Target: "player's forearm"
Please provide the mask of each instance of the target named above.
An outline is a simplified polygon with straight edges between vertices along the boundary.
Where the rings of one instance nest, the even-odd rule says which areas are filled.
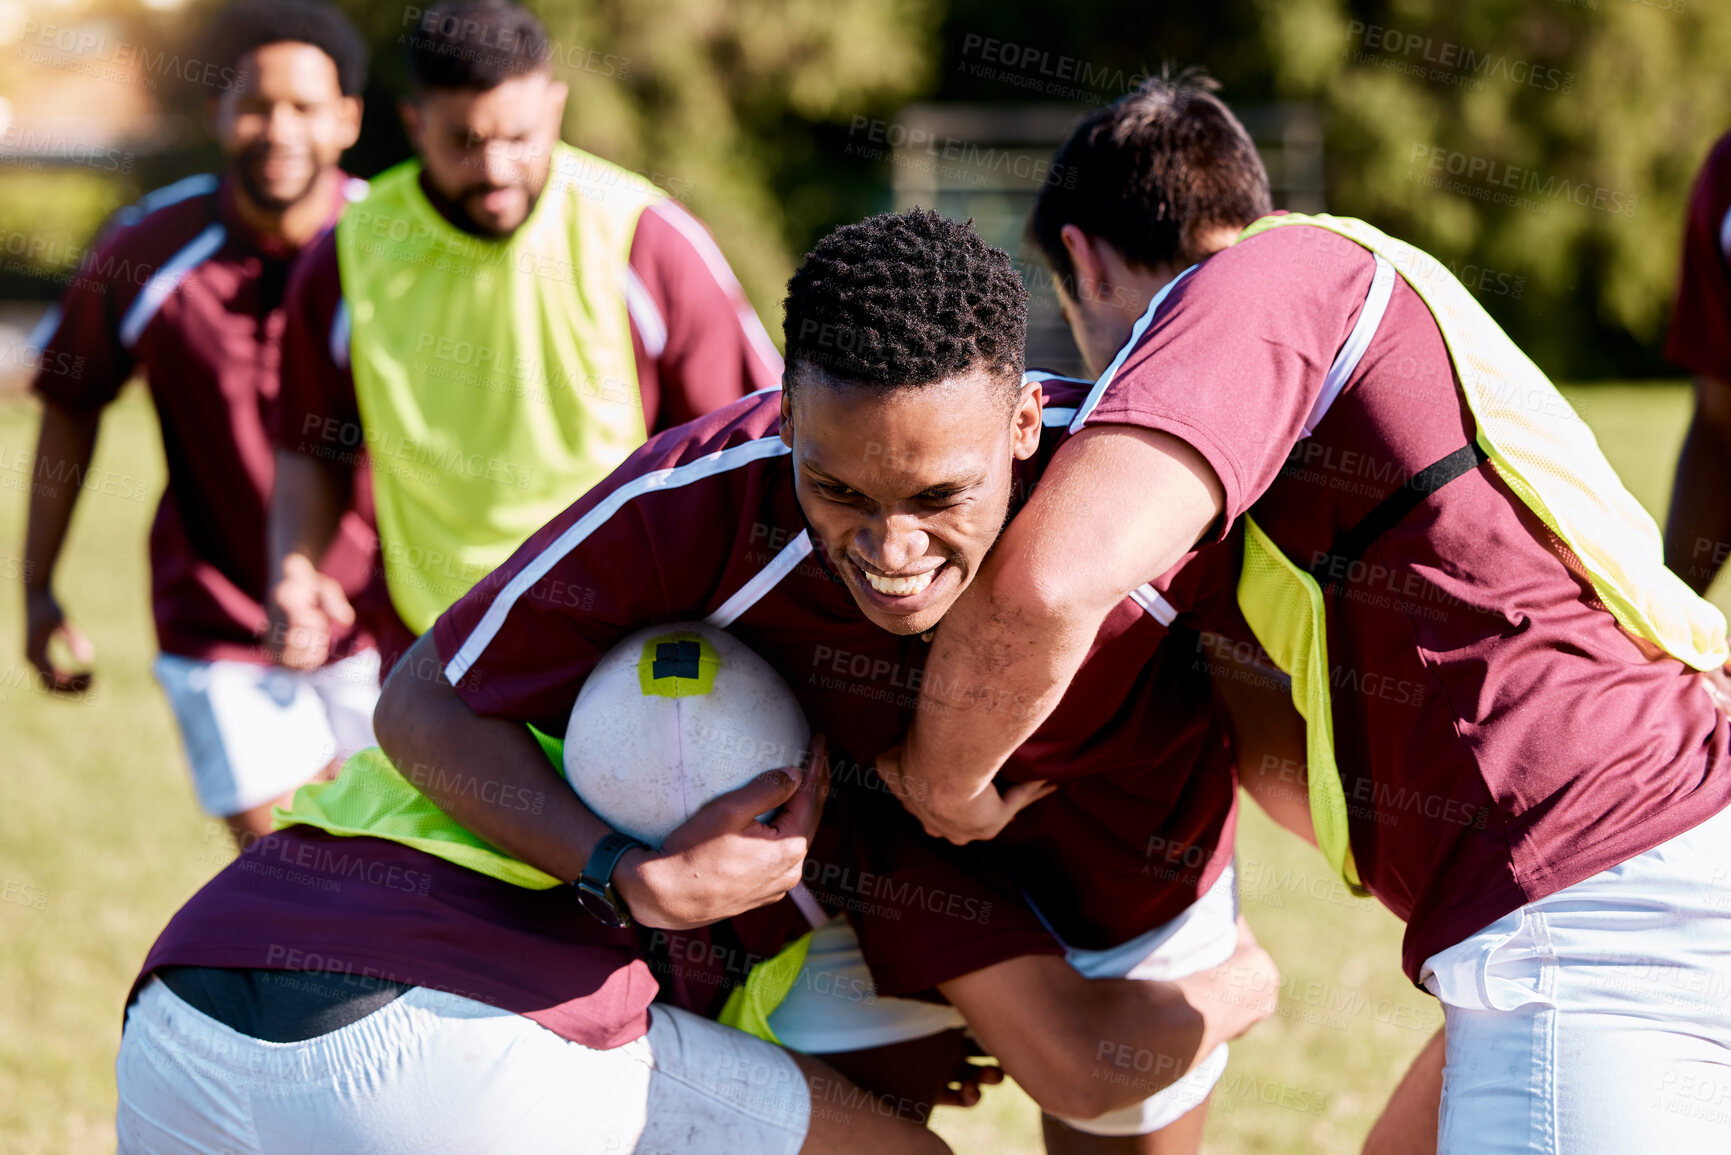
[[[987,787],[1007,758],[1053,710],[1085,655],[1109,604],[1096,617],[1080,605],[1057,606],[1031,595],[1019,566],[1005,564],[1009,553],[1002,549],[990,559],[968,594],[948,613],[935,641],[923,678],[918,712],[905,746],[904,765],[936,799],[973,797]]]
[[[333,537],[348,502],[352,485],[352,472],[347,466],[319,461],[301,453],[279,447],[275,454],[276,475],[268,527],[269,573],[275,578],[282,577],[284,560],[292,554],[300,554],[316,564]]]
[[[1087,653],[1101,622],[1129,592],[1173,566],[1217,517],[1223,504],[1219,482],[1194,450],[1171,436],[1137,428],[1109,426],[1082,432],[1060,449],[1027,506],[1012,520],[971,589],[948,614],[937,635],[922,683],[920,706],[904,751],[902,769],[913,790],[930,789],[933,799],[977,794],[1009,756],[1053,710]]]
[[[32,473],[25,544],[25,587],[32,592],[49,590],[81,487],[79,482],[87,473],[93,457],[100,420],[100,410],[71,410],[49,401],[44,406]]]
[[[565,881],[579,876],[593,847],[610,829],[584,806],[552,768],[528,728],[518,722],[476,715],[442,676],[438,653],[429,633],[417,642],[386,683],[373,719],[378,742],[400,773],[463,827],[516,858]]]
[[[1707,590],[1731,549],[1731,452],[1731,417],[1717,412],[1714,405],[1698,403],[1679,456],[1665,534],[1665,560],[1668,567],[1699,593]],[[1698,389],[1713,388],[1713,383],[1702,382]],[[1731,386],[1717,385],[1730,393]]]

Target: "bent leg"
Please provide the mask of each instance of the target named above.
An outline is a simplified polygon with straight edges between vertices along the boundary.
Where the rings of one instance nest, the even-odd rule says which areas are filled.
[[[1438,1031],[1415,1058],[1367,1137],[1361,1155],[1433,1155],[1437,1147],[1437,1132],[1445,1059],[1444,1032]]]

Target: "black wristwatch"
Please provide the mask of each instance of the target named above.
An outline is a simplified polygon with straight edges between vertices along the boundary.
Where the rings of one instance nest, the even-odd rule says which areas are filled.
[[[611,883],[611,876],[620,858],[631,849],[652,850],[646,843],[619,832],[610,832],[595,846],[580,877],[571,883],[583,908],[605,925],[614,929],[632,926],[629,910]]]

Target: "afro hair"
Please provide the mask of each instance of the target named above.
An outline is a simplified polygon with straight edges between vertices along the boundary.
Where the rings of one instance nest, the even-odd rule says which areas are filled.
[[[816,370],[832,380],[887,389],[935,383],[979,368],[1006,379],[1012,396],[1018,395],[1024,362],[1028,293],[1008,254],[987,244],[970,226],[917,207],[905,213],[885,213],[837,229],[818,242],[788,283],[784,329],[789,386],[802,371]]]
[[[323,51],[335,63],[342,95],[359,96],[365,85],[369,54],[368,45],[348,17],[334,5],[316,0],[241,0],[220,11],[205,37],[207,59],[219,65],[237,67],[241,58],[264,45],[286,42],[306,43]]]

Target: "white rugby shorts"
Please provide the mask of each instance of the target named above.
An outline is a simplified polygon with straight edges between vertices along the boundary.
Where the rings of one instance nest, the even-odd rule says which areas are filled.
[[[331,762],[373,744],[372,713],[380,692],[378,652],[369,650],[312,671],[225,660],[206,661],[166,653],[157,655],[152,670],[166,693],[180,729],[200,805],[209,814],[222,818],[255,808],[293,791]]]
[[[245,1036],[193,1008],[152,977],[129,1010],[116,1065],[118,1155],[264,1155],[279,1152],[351,1152],[453,1155],[508,1151],[514,1155],[736,1155],[740,1152],[793,1155],[802,1147],[810,1119],[810,1095],[804,1076],[787,1053],[760,1039],[657,1003],[646,1036],[610,1050],[596,1050],[568,1040],[523,1016],[445,992],[419,986],[352,1024],[303,1042],[270,1043]]]

